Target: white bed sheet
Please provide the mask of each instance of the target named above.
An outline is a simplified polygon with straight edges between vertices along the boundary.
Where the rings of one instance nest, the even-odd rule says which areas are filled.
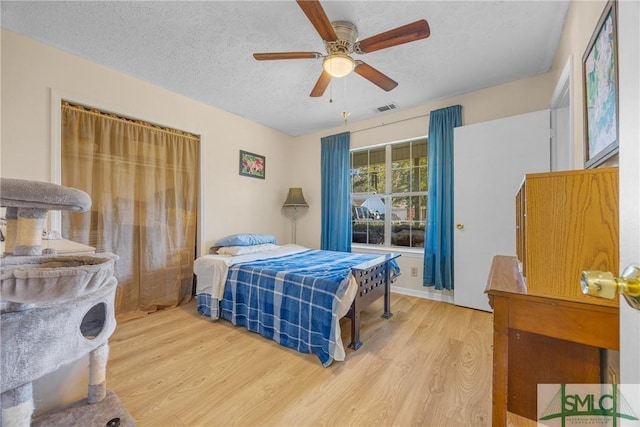
[[[259,260],[291,254],[309,250],[309,248],[293,244],[281,245],[278,249],[269,251],[250,254],[233,256],[227,255],[207,255],[200,257],[194,261],[194,272],[197,277],[196,294],[207,294],[211,295],[212,300],[219,301],[223,298],[224,290],[229,267],[237,263]],[[342,341],[339,319],[346,315],[354,300],[358,286],[354,277],[350,274],[349,285],[339,306],[334,328],[334,339],[336,343],[333,359],[337,361],[343,361],[346,355]]]
[[[300,252],[308,249],[298,245],[291,244],[282,246],[274,250],[243,255],[206,255],[199,258],[194,261],[194,272],[197,276],[196,294],[206,293],[215,298],[222,299],[224,291],[224,286],[228,272],[230,266],[240,262],[245,262],[265,259]]]

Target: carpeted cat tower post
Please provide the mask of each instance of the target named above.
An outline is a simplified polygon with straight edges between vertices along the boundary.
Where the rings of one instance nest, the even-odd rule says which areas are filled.
[[[110,426],[135,426],[135,422],[113,392],[106,389],[106,368],[108,357],[108,339],[115,329],[114,301],[117,283],[113,274],[116,255],[109,253],[84,256],[58,256],[54,254],[42,254],[41,241],[45,217],[48,210],[67,210],[81,212],[88,210],[91,204],[90,196],[80,190],[42,182],[0,178],[0,205],[6,208],[7,226],[5,249],[0,267],[1,389],[2,427],[44,426]],[[34,408],[32,382],[37,379],[79,359],[89,353],[89,385],[86,399],[32,419]]]

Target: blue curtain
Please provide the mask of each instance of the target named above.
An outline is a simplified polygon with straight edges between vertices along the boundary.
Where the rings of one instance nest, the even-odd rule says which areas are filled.
[[[423,282],[423,286],[433,286],[437,289],[453,289],[453,181],[453,142],[454,128],[462,125],[462,108],[460,104],[430,112],[428,143],[428,185],[427,226],[425,232],[425,244]]]
[[[350,132],[339,134],[321,138],[321,249],[347,252],[351,252],[351,212],[350,189]]]

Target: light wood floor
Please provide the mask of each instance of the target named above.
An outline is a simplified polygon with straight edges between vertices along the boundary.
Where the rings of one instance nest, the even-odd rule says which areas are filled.
[[[382,300],[375,303],[363,312],[361,337],[364,344],[358,351],[347,350],[346,360],[323,368],[316,356],[300,354],[222,320],[214,322],[198,314],[194,302],[177,308],[155,313],[147,317],[119,324],[111,339],[107,378],[108,387],[114,390],[140,426],[395,426],[487,426],[491,425],[492,319],[490,313],[463,308],[448,304],[394,294],[392,298],[393,317],[388,320],[381,318]],[[342,318],[343,339],[347,342],[350,321]]]

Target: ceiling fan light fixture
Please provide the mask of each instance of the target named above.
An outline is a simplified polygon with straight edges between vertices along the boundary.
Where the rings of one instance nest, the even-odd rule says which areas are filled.
[[[328,55],[323,61],[323,69],[333,77],[343,77],[349,74],[354,69],[355,65],[355,61],[348,55],[339,53],[339,54]]]

